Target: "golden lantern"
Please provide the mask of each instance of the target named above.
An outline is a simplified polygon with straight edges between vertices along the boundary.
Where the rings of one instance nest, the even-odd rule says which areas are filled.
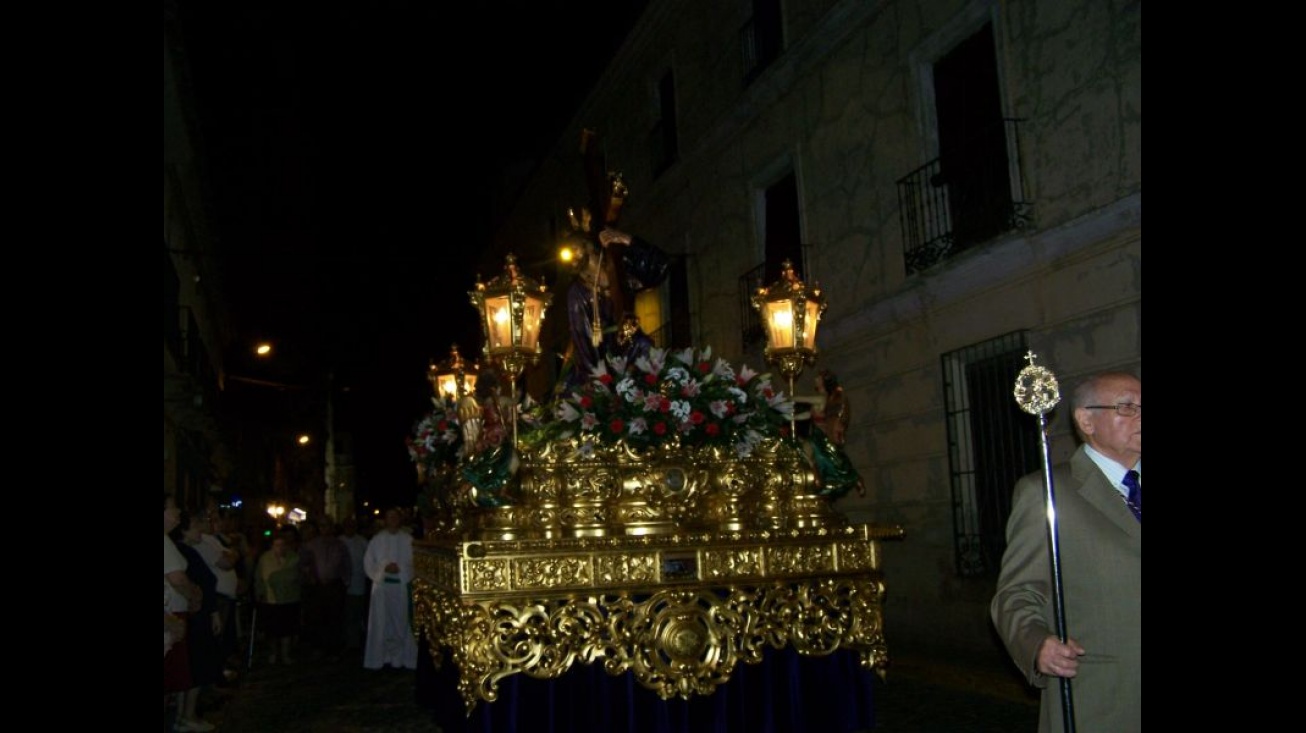
[[[478,309],[484,337],[483,354],[487,360],[499,362],[509,377],[513,409],[512,418],[514,447],[517,439],[516,398],[516,380],[527,364],[536,365],[542,352],[539,340],[541,324],[553,296],[544,285],[522,274],[518,269],[515,255],[507,254],[505,272],[488,283],[477,281],[475,290],[469,292],[472,304]]]
[[[442,401],[447,405],[456,405],[465,396],[474,392],[478,369],[476,363],[467,363],[462,359],[456,343],[452,345],[449,358],[437,365],[433,363],[429,366],[427,377],[431,384],[435,398]]]
[[[819,321],[827,305],[819,286],[809,287],[798,278],[790,260],[782,262],[781,279],[774,284],[759,289],[751,301],[763,321],[767,342],[764,354],[767,361],[777,365],[782,375],[788,378],[791,399],[794,393],[794,378],[802,372],[804,364],[814,364],[816,356],[816,334]],[[791,413],[791,435],[795,434],[795,421]]]

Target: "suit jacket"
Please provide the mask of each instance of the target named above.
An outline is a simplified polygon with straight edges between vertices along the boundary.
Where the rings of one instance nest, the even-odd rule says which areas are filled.
[[[1081,446],[1068,462],[1052,469],[1066,632],[1084,647],[1078,674],[1070,684],[1076,729],[1088,733],[1128,733],[1141,730],[1141,527],[1115,488]],[[1012,658],[1031,684],[1042,689],[1040,733],[1063,730],[1059,679],[1040,675],[1035,668],[1037,649],[1047,635],[1056,633],[1054,598],[1042,472],[1023,477],[1016,483],[1000,575],[990,609],[992,620]]]

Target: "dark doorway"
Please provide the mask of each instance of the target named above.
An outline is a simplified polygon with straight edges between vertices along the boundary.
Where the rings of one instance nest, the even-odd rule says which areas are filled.
[[[1008,228],[1012,202],[1005,129],[1002,117],[995,47],[991,23],[986,23],[978,32],[961,42],[934,65],[934,82],[940,151],[941,178],[948,191],[954,251],[959,251],[996,236]]]
[[[789,259],[800,278],[806,278],[799,224],[798,197],[795,175],[792,171],[767,188],[765,194],[765,284],[779,280],[782,262]]]

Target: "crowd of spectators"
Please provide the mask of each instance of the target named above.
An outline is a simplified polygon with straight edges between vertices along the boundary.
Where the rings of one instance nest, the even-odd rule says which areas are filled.
[[[183,732],[216,730],[210,719],[239,688],[242,678],[259,665],[294,665],[300,663],[364,662],[372,582],[363,563],[370,541],[377,532],[394,532],[395,517],[377,516],[363,523],[351,516],[338,523],[325,517],[306,522],[244,527],[240,515],[222,510],[214,504],[193,512],[179,508],[171,495],[164,494],[164,728]],[[421,529],[408,515],[402,514],[401,531],[420,535]]]

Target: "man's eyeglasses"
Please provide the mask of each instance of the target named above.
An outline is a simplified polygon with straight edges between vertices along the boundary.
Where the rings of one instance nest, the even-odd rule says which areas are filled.
[[[1087,405],[1083,407],[1087,409],[1115,410],[1120,417],[1133,417],[1141,414],[1141,404],[1125,402],[1112,405]]]

